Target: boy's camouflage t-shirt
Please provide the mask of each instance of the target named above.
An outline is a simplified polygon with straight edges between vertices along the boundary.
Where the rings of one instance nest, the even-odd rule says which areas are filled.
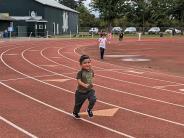
[[[84,69],[80,70],[77,74],[77,75],[76,79],[80,79],[83,83],[88,84],[92,84],[94,75],[94,71],[92,69],[90,70],[85,70]],[[79,84],[77,88],[80,92],[84,92],[84,93],[93,88],[86,88],[80,85]]]

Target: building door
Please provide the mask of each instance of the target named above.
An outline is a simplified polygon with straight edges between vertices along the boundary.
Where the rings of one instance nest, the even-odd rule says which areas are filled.
[[[55,29],[56,26],[54,21],[53,26],[53,35],[57,34],[56,33],[56,27]]]
[[[27,31],[27,26],[18,26],[18,37],[27,37],[28,36]]]
[[[59,35],[59,24],[57,24],[57,35]]]

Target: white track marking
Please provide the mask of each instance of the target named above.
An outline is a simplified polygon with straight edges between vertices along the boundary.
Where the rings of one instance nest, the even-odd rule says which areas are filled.
[[[63,58],[61,57],[50,57],[53,58]]]
[[[171,105],[174,106],[180,107],[184,108],[184,106],[182,105],[169,102],[163,101],[164,100],[159,100],[143,96],[142,96],[135,94],[134,94],[127,92],[114,89],[103,86],[102,85],[94,84],[95,85],[102,88],[111,90],[112,91],[113,91],[126,94],[133,96],[134,96],[145,99],[150,100],[157,102],[158,102]],[[43,55],[43,52],[44,48],[41,52],[41,55],[48,60],[56,64],[62,65],[58,63],[49,59]],[[59,53],[60,50],[58,50],[58,54],[59,54],[65,58],[69,59],[70,60],[75,61],[73,60],[68,58]],[[71,69],[76,70],[76,69],[63,65],[64,66]],[[112,79],[111,77],[110,79]]]
[[[128,70],[130,71],[126,71],[130,73],[140,74],[144,74],[144,72],[140,72],[132,70]]]
[[[10,56],[15,56],[20,54],[4,54]]]
[[[8,88],[21,95],[34,101],[38,103],[48,107],[55,110],[63,113],[70,116],[74,116],[70,113],[55,107],[39,100],[32,97],[23,93],[23,92],[17,90],[1,82],[0,83],[0,84]],[[88,120],[83,118],[80,119],[83,120],[83,121],[99,127],[112,132],[126,137],[131,138],[136,138],[134,137],[129,135],[121,132],[114,129],[112,129],[110,128],[99,124]],[[33,138],[37,138],[36,136],[34,137],[34,135],[32,135]],[[23,130],[20,130],[19,128],[19,130],[23,132]]]
[[[33,138],[38,138],[38,137],[34,135],[22,128],[9,121],[1,116],[0,115],[0,120],[4,121],[4,122],[18,130],[27,135]],[[2,84],[1,81],[0,83]]]
[[[112,104],[108,103],[98,100],[97,101],[104,104],[109,105],[113,107],[115,107],[131,112],[136,114],[141,115],[152,118],[163,121],[169,123],[170,123],[184,127],[184,124],[177,122],[169,120],[162,118],[161,118],[154,116],[139,112],[125,108]],[[74,94],[74,92],[67,90],[57,86],[53,85],[49,83],[44,82],[35,78],[25,74],[15,69],[7,64],[6,63],[2,58],[2,56],[6,51],[2,53],[1,56],[1,60],[6,66],[15,71],[34,80],[50,86],[57,88],[66,92]],[[21,55],[22,55],[23,59],[27,61],[29,63],[34,66],[37,66],[38,68],[42,68],[40,67],[32,63],[25,58],[24,55],[23,55],[26,50],[24,50]],[[48,70],[43,68],[41,69],[46,70],[49,72],[59,75],[64,76],[64,75],[57,73]],[[70,78],[69,76],[68,78]]]
[[[28,50],[31,52],[39,52],[41,50]]]
[[[13,81],[21,80],[24,79],[28,79],[28,77],[24,77],[20,78],[10,79],[4,80],[0,80],[0,82]],[[55,75],[44,75],[40,76],[34,76],[32,77],[39,78],[52,76],[57,76]]]
[[[184,92],[184,89],[178,89],[183,92]]]
[[[170,76],[184,79],[184,77],[180,76],[173,75],[159,72],[155,72],[148,70],[143,69],[145,68],[138,68],[126,66],[126,67],[123,68],[125,69],[132,69],[140,71],[148,72],[156,74],[163,74],[167,76]],[[103,62],[93,59],[94,60],[96,61],[104,64],[105,63],[106,64],[115,66],[120,67],[122,68],[122,66],[117,65],[106,62],[103,61]],[[81,50],[79,48],[84,47],[85,46],[80,46],[76,48],[75,47],[74,52],[78,55],[79,55],[76,51],[77,49]]]
[[[183,86],[184,86],[184,84],[178,84],[174,85],[169,85],[157,86],[153,86],[156,87],[161,88],[170,87]]]
[[[51,67],[56,67],[60,65],[38,65],[40,66]]]
[[[166,91],[173,93],[176,93],[184,95],[184,93],[179,92],[177,91],[165,89],[160,89]],[[135,84],[140,85],[151,88],[156,89],[158,89],[159,91],[160,88],[151,87],[146,85],[135,83],[127,81],[125,81],[133,84]],[[70,58],[63,56],[64,57],[72,61],[76,62],[78,62]],[[170,83],[180,84],[182,83],[173,82]],[[75,50],[78,48],[74,49],[74,53],[76,53],[78,55],[80,55],[75,52],[77,51]],[[102,69],[105,69],[103,68],[94,66],[94,67]],[[121,72],[116,71],[112,71],[112,72],[121,73]],[[163,81],[165,80],[160,80]],[[157,80],[159,80],[158,78]],[[61,55],[62,55],[62,54],[61,53]],[[95,59],[95,61],[96,61],[96,60]],[[184,84],[182,84],[182,85],[183,85]]]
[[[34,80],[42,83],[53,87],[56,88],[57,88],[66,92],[74,94],[74,92],[58,87],[49,83],[44,82],[39,80],[35,78],[25,74],[15,69],[7,64],[6,63],[3,59],[3,54],[7,51],[3,52],[0,56],[0,58],[4,65],[5,65],[9,68],[17,72],[18,73],[23,75]],[[1,84],[4,86],[5,86],[10,89],[26,97],[28,97],[28,98],[40,103],[51,108],[64,113],[68,115],[72,116],[72,114],[65,111],[57,108],[53,106],[50,105],[38,100],[23,93],[5,84],[1,82],[0,83]],[[125,136],[129,138],[134,138],[134,137],[121,132],[110,128],[99,124],[88,120],[82,118],[81,120],[82,120],[89,123],[99,127],[105,129],[114,133],[116,133],[120,135]],[[22,52],[22,56],[25,61],[23,54]],[[12,50],[10,49],[6,51]],[[36,66],[33,64],[32,64],[32,65]],[[38,66],[37,66],[38,68],[40,67]],[[16,48],[11,48],[14,49]]]
[[[160,90],[160,88],[155,88],[155,87],[147,86],[147,85],[143,85],[144,84],[134,83],[134,82],[130,82],[130,81],[123,81],[122,79],[121,81],[126,82],[131,84],[139,85],[144,87],[147,87],[147,88],[157,89],[157,90]],[[161,90],[167,91],[172,93],[178,93],[178,94],[181,94],[184,95],[184,93],[178,92],[179,91],[167,90],[167,89],[161,89]],[[59,54],[65,58],[74,62],[78,62],[72,59],[69,58],[68,57],[62,55],[62,54],[58,52],[58,54]],[[113,79],[113,78],[110,78],[110,77],[105,77],[104,75],[103,77],[105,77],[105,78]],[[116,71],[113,71],[113,72],[117,72],[118,74],[119,72]],[[102,75],[98,75],[98,74],[96,76],[102,76]],[[67,66],[69,68],[73,69],[70,67]],[[118,79],[114,79],[114,80],[118,80]],[[54,63],[58,64],[57,62]],[[104,69],[104,68],[101,68],[101,69]],[[60,63],[59,65],[61,65]],[[60,51],[60,50],[59,50]],[[75,70],[76,70],[76,69]],[[120,80],[119,81],[120,81]],[[160,92],[160,91],[159,91]],[[160,100],[161,101],[161,100]],[[172,104],[173,104],[173,103]],[[183,105],[182,105],[183,106]]]
[[[108,105],[122,109],[127,111],[132,112],[136,114],[138,114],[149,117],[160,120],[165,121],[171,123],[173,123],[179,125],[184,126],[184,124],[177,122],[176,122],[169,120],[157,117],[143,113],[139,112],[129,109],[125,108],[112,104],[108,103],[98,100],[97,101],[102,103]],[[24,57],[23,53],[26,51],[24,51],[22,54],[23,59],[25,60],[32,65],[33,65],[39,68],[39,66],[36,66],[38,65],[32,63]],[[74,78],[69,77],[55,72],[42,68],[42,69],[52,73],[55,73],[59,75],[64,76],[69,78],[74,79]],[[58,87],[56,88],[61,89],[67,92],[72,93],[74,94],[75,93],[68,90],[62,88],[49,84],[47,84],[53,86],[54,87]],[[42,57],[43,56],[44,56],[42,53],[43,49],[41,52]],[[49,60],[53,62],[55,62],[49,59],[47,60]],[[47,59],[46,56],[45,58]],[[39,79],[38,81],[40,81]]]
[[[105,57],[118,58],[124,58],[127,57],[125,58],[130,57],[138,57],[142,55],[104,55]]]

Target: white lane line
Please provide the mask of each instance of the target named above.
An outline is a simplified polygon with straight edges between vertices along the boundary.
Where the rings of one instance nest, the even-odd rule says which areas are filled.
[[[57,86],[53,85],[49,83],[47,83],[43,81],[39,80],[35,78],[25,74],[15,69],[6,63],[3,59],[3,54],[8,51],[16,48],[11,48],[13,49],[10,49],[4,52],[0,55],[0,58],[4,65],[6,65],[6,66],[20,74],[21,74],[34,80],[42,83],[53,87],[56,88],[57,88],[66,92],[74,94],[74,92],[67,90]],[[72,114],[65,111],[57,108],[48,104],[45,103],[36,99],[21,92],[1,82],[0,81],[0,85],[1,83],[2,85],[7,87],[12,90],[18,93],[35,101],[51,108],[64,113],[69,115],[72,116]],[[134,138],[134,137],[121,132],[110,128],[99,124],[88,120],[82,118],[81,120],[82,120],[89,123],[102,128],[112,132],[116,133],[120,135],[125,136],[129,138]],[[39,69],[40,67],[32,63],[26,59],[25,59],[24,55],[23,55],[26,50],[24,50],[21,55],[22,55],[22,58],[32,65],[37,66]],[[52,72],[50,71],[46,70],[49,72]]]
[[[147,70],[143,68],[136,68],[132,66],[127,66],[123,68],[122,66],[113,64],[106,62],[102,61],[104,62],[98,60],[92,59],[95,60],[97,62],[103,63],[104,64],[105,62],[106,65],[110,65],[122,68],[123,69],[131,69],[141,71],[147,72],[153,74],[153,73],[159,75],[159,74],[168,76],[180,78],[184,79],[184,77],[180,76],[173,75],[159,72],[155,72],[148,70]],[[83,46],[79,46],[74,49],[74,53],[78,54],[76,55],[81,55],[76,52],[78,48],[80,50],[79,48],[85,47]],[[165,81],[167,80],[163,80],[161,81]],[[178,82],[174,82],[172,83],[176,83]]]
[[[55,107],[39,100],[32,97],[23,93],[23,92],[17,90],[1,82],[0,83],[1,84],[6,87],[14,91],[19,94],[28,98],[38,103],[53,109],[55,110],[63,113],[70,116],[74,116],[70,113]],[[88,120],[83,118],[80,119],[83,120],[83,121],[94,125],[104,129],[120,135],[130,138],[136,138],[132,136],[121,132],[114,129],[112,129],[110,128],[99,124]],[[38,137],[33,137],[36,138]]]
[[[4,80],[0,80],[2,82],[11,81],[15,81],[25,79],[30,79],[27,77],[24,77],[20,78],[10,79]],[[52,76],[56,76],[56,74],[52,74],[54,75],[48,75],[36,76],[32,76],[36,78],[48,77]]]
[[[33,138],[38,138],[38,137],[34,135],[22,128],[9,121],[1,116],[0,115],[0,120],[4,121],[4,122],[13,127],[25,134]],[[1,82],[0,81],[0,83],[1,83]]]
[[[111,105],[109,106],[120,108],[120,109],[128,111],[136,114],[141,115],[152,118],[163,121],[169,123],[170,123],[184,127],[184,124],[177,122],[169,120],[162,118],[161,118],[154,116],[143,113],[129,109],[125,108],[112,104],[108,103],[98,100],[97,101],[107,105]],[[25,74],[15,69],[9,65],[7,64],[6,63],[2,58],[2,56],[6,51],[2,53],[1,56],[1,60],[6,66],[15,71],[34,80],[50,86],[57,88],[66,92],[74,94],[74,92],[70,91],[60,87],[53,85],[49,83],[44,82],[35,78]],[[35,67],[42,68],[37,65],[35,64],[34,64],[28,60],[24,57],[24,52],[27,50],[24,50],[21,55],[22,55],[22,58],[26,61],[32,65],[37,66]],[[69,77],[67,78],[75,79],[55,72],[48,70],[44,68],[41,69],[45,70],[52,73],[62,76]],[[42,55],[43,57],[43,54]]]
[[[50,57],[53,58],[57,58],[55,59],[59,58],[59,59],[63,57]]]
[[[174,84],[176,85],[172,84],[174,85],[168,85],[158,86],[154,86],[154,88],[159,88],[172,87],[180,86],[184,86],[184,84]]]
[[[179,125],[184,126],[184,124],[177,122],[176,122],[162,118],[161,118],[154,116],[143,113],[129,109],[122,107],[112,104],[108,103],[98,100],[97,101],[105,104],[108,105],[119,108],[123,110],[129,111],[134,113],[137,114],[138,114],[149,117],[160,120],[175,124]],[[50,61],[55,63],[58,64],[57,62],[51,60],[44,56],[42,52],[43,52],[44,48],[41,52],[41,54],[42,56]],[[38,67],[37,65],[32,63],[29,61],[23,56],[24,59],[31,64]],[[63,76],[73,79],[75,79],[58,73],[56,74]],[[109,89],[114,91],[118,91],[116,90],[105,87],[103,88]],[[50,72],[54,72],[43,68],[42,69],[47,71]],[[102,87],[102,86],[95,84],[96,85],[100,87]],[[69,91],[65,89],[64,90],[67,92],[69,92]],[[60,88],[59,86],[59,89],[63,89],[64,88]],[[72,92],[70,92],[70,93],[74,93]],[[165,103],[169,104],[166,102],[165,102]],[[178,105],[181,106],[183,105]],[[61,53],[60,55],[62,55]],[[70,66],[69,68],[71,68]],[[54,73],[56,73],[55,71]],[[142,97],[141,95],[140,97]]]
[[[126,94],[137,97],[153,101],[162,103],[167,104],[174,106],[180,107],[184,108],[184,105],[177,104],[165,101],[152,98],[151,98],[144,96],[139,95],[130,93],[125,91],[118,90],[103,86],[102,85],[94,84],[95,85],[102,88],[111,90],[117,92]],[[69,60],[74,61],[74,60],[67,57],[66,57],[60,53],[58,52],[60,55]],[[102,76],[105,78],[111,79],[119,81],[123,81],[121,80],[120,80],[108,77]],[[60,64],[56,62],[49,59],[45,57],[47,59],[52,62],[56,64]],[[75,68],[67,67],[73,69]],[[133,83],[134,84],[133,82],[129,82],[129,83]],[[148,87],[150,86],[146,86],[144,87]],[[97,75],[100,76],[102,75]],[[152,86],[151,88],[153,88]]]
[[[144,74],[144,72],[140,72],[133,70],[128,70],[130,71],[126,71],[130,73],[140,74]]]
[[[104,55],[105,57],[118,58],[133,57],[138,57],[142,55],[119,55],[115,54],[117,55]],[[63,51],[63,53],[64,53],[64,52]]]
[[[51,67],[56,67],[60,65],[41,65],[39,66]]]
[[[20,54],[4,54],[6,55],[13,56],[18,55]]]
[[[39,52],[41,50],[28,50],[31,52]]]
[[[183,92],[184,92],[184,89],[178,89]]]
[[[162,90],[173,93],[175,93],[179,94],[184,95],[184,93],[183,93],[176,91],[172,90],[164,89],[157,88],[146,85],[141,84],[128,81],[123,81],[126,82],[132,84],[138,85],[146,87],[155,89]],[[78,62],[70,58],[63,56],[64,57],[72,61],[76,62]],[[78,48],[74,49],[74,53],[76,53],[78,55],[80,55],[75,52],[77,51],[75,50]],[[93,66],[94,67],[102,69],[104,69],[104,68]],[[112,72],[121,73],[121,72],[116,71],[112,71]],[[173,83],[179,84],[180,83],[174,82],[170,82]],[[120,80],[122,81],[124,80]],[[182,85],[184,85],[183,83]],[[61,53],[61,55],[62,55],[62,54]],[[102,75],[101,74],[101,76],[102,76]],[[105,76],[104,75],[104,77],[105,77]],[[159,92],[160,92],[160,91],[159,90]]]

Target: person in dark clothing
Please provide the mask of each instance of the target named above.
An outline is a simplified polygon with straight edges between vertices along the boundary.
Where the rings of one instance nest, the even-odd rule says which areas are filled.
[[[123,32],[120,32],[119,37],[119,41],[122,41],[124,36]]]

